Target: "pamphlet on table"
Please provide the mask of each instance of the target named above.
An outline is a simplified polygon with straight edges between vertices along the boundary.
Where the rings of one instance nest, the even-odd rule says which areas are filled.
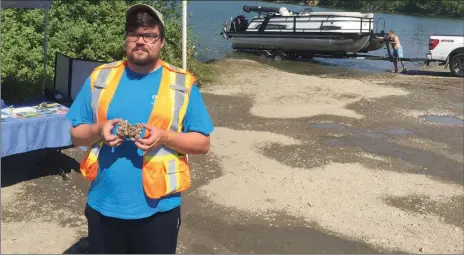
[[[9,117],[17,119],[40,117],[51,115],[64,115],[68,112],[68,108],[64,106],[57,103],[45,103],[45,102],[38,105],[32,106],[22,107],[18,107],[10,106],[1,110],[1,115],[2,121]]]

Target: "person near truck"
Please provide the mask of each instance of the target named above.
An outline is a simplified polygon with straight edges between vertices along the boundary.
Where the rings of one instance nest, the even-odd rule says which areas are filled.
[[[388,35],[388,39],[392,46],[393,50],[393,56],[394,72],[397,73],[398,71],[398,62],[400,62],[403,68],[403,73],[407,71],[402,60],[403,56],[403,50],[399,37],[392,31],[394,30],[389,30]]]
[[[92,181],[88,194],[85,215],[88,221],[88,253],[111,253],[115,254],[128,253],[172,254],[176,252],[178,234],[181,221],[181,192],[190,187],[191,181],[187,154],[204,154],[208,152],[210,145],[209,135],[213,130],[212,122],[203,101],[194,76],[165,62],[160,59],[160,52],[165,43],[165,26],[162,15],[159,11],[148,5],[138,4],[128,9],[126,13],[125,38],[125,52],[128,59],[103,65],[96,68],[87,79],[67,114],[67,118],[72,122],[71,134],[73,145],[89,147],[88,151],[81,163],[80,169],[84,177]],[[138,127],[142,124],[143,130],[140,137],[131,137],[121,136],[117,128],[123,121],[126,128],[128,124]]]

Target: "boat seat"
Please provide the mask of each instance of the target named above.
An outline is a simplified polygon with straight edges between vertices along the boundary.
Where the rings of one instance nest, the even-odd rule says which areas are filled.
[[[291,15],[287,8],[283,7],[282,6],[279,10],[279,14],[283,16],[291,16]]]

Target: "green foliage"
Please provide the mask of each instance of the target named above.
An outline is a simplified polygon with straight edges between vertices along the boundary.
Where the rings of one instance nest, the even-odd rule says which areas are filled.
[[[397,12],[430,15],[434,15],[458,17],[464,17],[464,1],[454,0],[353,0],[349,1],[341,0],[319,0],[319,6],[324,7],[334,7],[350,9],[359,9],[375,11]]]
[[[72,58],[106,61],[107,62],[124,59],[124,18],[125,12],[130,5],[137,3],[148,3],[155,7],[163,14],[166,25],[166,43],[161,55],[164,60],[178,67],[182,67],[182,7],[180,1],[151,1],[115,0],[111,1],[101,0],[54,0],[49,12],[47,70],[47,86],[52,88],[54,75],[55,55],[58,52]],[[1,11],[1,26],[2,46],[1,50],[2,68],[2,98],[22,97],[27,98],[28,94],[40,92],[42,83],[43,63],[44,31],[44,9],[6,9]],[[188,28],[188,69],[196,75],[198,79],[207,78],[204,73],[198,73],[197,70],[204,70],[196,58],[197,54],[192,46],[196,44],[197,37],[192,36],[192,30]]]

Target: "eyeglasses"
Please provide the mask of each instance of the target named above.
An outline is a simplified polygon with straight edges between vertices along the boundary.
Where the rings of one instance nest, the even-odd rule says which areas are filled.
[[[149,43],[150,44],[155,43],[159,38],[160,40],[160,35],[154,33],[138,34],[130,33],[126,35],[128,41],[132,42],[136,42],[138,41],[140,37],[142,37],[145,43]]]

